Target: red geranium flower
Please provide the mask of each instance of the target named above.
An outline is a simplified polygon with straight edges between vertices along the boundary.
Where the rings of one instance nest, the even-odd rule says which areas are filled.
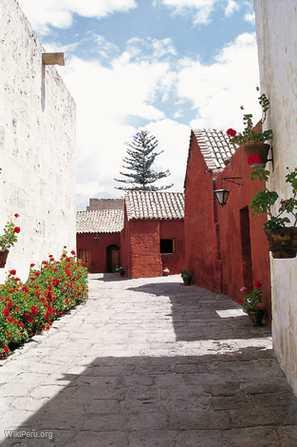
[[[32,269],[35,265],[35,263],[31,263],[30,266]]]
[[[20,227],[16,226],[14,229],[14,233],[20,233],[21,230]]]
[[[8,346],[6,345],[3,346],[3,351],[5,354],[9,354],[10,350]]]
[[[30,292],[29,291],[29,288],[27,286],[23,286],[21,290],[26,293]]]
[[[260,289],[262,287],[262,283],[261,282],[257,280],[256,282],[255,280],[255,288]]]
[[[60,284],[60,280],[58,279],[53,279],[53,282],[52,283],[54,287],[58,286]]]
[[[28,323],[32,323],[34,321],[32,315],[28,312],[24,312],[23,316]]]
[[[76,252],[73,250],[72,249],[71,253],[74,257],[75,256]]]
[[[17,213],[15,213],[14,216],[16,218],[20,217],[21,216]]]
[[[34,272],[34,273],[36,277],[40,276],[41,272],[39,271],[38,271]]]
[[[38,315],[39,311],[38,307],[34,305],[31,307],[31,314],[34,316]]]
[[[231,128],[229,128],[226,132],[227,135],[232,138],[236,136],[237,133],[236,130],[235,130]]]
[[[12,276],[16,275],[16,270],[15,269],[11,269],[9,272],[10,275]]]
[[[258,154],[252,154],[248,156],[248,163],[249,165],[258,164],[262,164],[263,162],[263,161],[260,155]]]
[[[10,308],[11,307],[7,306],[3,309],[2,314],[4,317],[8,317],[10,314]]]

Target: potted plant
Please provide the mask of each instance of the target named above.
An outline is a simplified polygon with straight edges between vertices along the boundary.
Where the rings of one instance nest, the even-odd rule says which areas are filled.
[[[248,315],[251,321],[253,322],[254,326],[262,326],[264,317],[266,312],[265,311],[265,307],[262,301],[262,285],[259,281],[255,281],[255,286],[249,293],[246,287],[243,287],[239,290],[243,293],[245,293],[243,301],[243,309]]]
[[[185,270],[181,272],[181,276],[183,280],[184,284],[184,285],[188,286],[192,284],[192,276],[190,272],[189,274],[189,272]]]
[[[9,250],[17,241],[18,236],[17,236],[20,232],[21,231],[19,226],[16,226],[12,220],[10,220],[5,224],[3,234],[0,235],[0,268],[4,268],[6,263],[9,251]],[[19,217],[19,214],[14,214],[15,218]]]
[[[265,94],[261,94],[258,99],[262,112],[262,117],[259,123],[256,126],[253,121],[253,114],[245,113],[243,116],[243,120],[244,130],[238,134],[236,130],[231,128],[227,130],[227,134],[233,144],[242,146],[248,155],[248,163],[252,168],[259,167],[265,167],[268,159],[268,154],[273,134],[271,129],[265,130],[263,132],[263,126],[267,116],[267,113],[270,107],[270,101]],[[244,110],[243,105],[240,110]],[[256,91],[259,91],[258,86]]]
[[[288,172],[285,178],[286,183],[290,185],[292,192],[291,197],[279,201],[279,196],[276,191],[271,191],[267,188],[257,193],[251,203],[251,208],[255,214],[266,213],[269,218],[263,227],[267,236],[271,253],[273,258],[278,259],[295,258],[297,253],[297,167],[293,170]],[[257,169],[252,173],[252,178],[267,181],[270,175],[269,171],[262,169]],[[278,200],[279,205],[274,208]]]

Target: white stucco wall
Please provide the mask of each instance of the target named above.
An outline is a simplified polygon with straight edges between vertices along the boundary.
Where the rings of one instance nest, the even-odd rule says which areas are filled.
[[[271,187],[279,192],[285,198],[288,190],[284,182],[286,167],[297,167],[297,0],[255,0],[257,36],[259,53],[261,88],[271,99],[271,110],[269,126],[273,128],[274,136],[273,148],[274,160],[274,170],[271,177]],[[297,260],[279,260],[271,259],[272,283],[273,319],[273,341],[276,354],[296,394],[297,394]]]
[[[50,253],[56,256],[60,254],[64,245],[75,247],[74,165],[75,151],[75,104],[54,67],[46,67],[43,74],[42,65],[42,48],[31,28],[15,0],[1,0],[0,5],[0,166],[3,170],[0,174],[0,230],[11,215],[18,212],[21,216],[18,222],[22,229],[17,245],[10,252],[6,269],[16,268],[20,277],[26,277],[30,261],[39,262]]]

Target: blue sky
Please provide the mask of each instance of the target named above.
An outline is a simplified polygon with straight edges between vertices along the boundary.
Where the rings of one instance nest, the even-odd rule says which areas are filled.
[[[160,165],[171,168],[174,190],[182,190],[190,127],[212,127],[223,128],[240,125],[240,105],[245,104],[252,112],[256,111],[256,93],[255,88],[258,84],[258,69],[254,19],[252,5],[249,0],[83,0],[20,0],[20,4],[46,47],[53,51],[63,50],[66,54],[67,66],[59,71],[76,101],[78,110],[78,138],[77,195],[79,208],[85,206],[89,196],[105,197],[118,196],[113,179],[117,176],[125,150],[125,143],[139,127],[146,127],[157,136],[164,153],[159,160]]]

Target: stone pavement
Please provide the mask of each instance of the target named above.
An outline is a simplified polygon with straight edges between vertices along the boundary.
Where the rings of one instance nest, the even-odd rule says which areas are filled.
[[[251,327],[248,317],[239,314],[236,304],[225,297],[194,287],[183,287],[178,277],[120,281],[111,276],[92,275],[90,279],[90,300],[54,324],[49,332],[36,337],[8,359],[0,363],[0,437],[0,446],[129,447],[297,447],[297,403],[272,353],[269,329]],[[26,438],[5,439],[4,430],[24,430],[28,433]]]

